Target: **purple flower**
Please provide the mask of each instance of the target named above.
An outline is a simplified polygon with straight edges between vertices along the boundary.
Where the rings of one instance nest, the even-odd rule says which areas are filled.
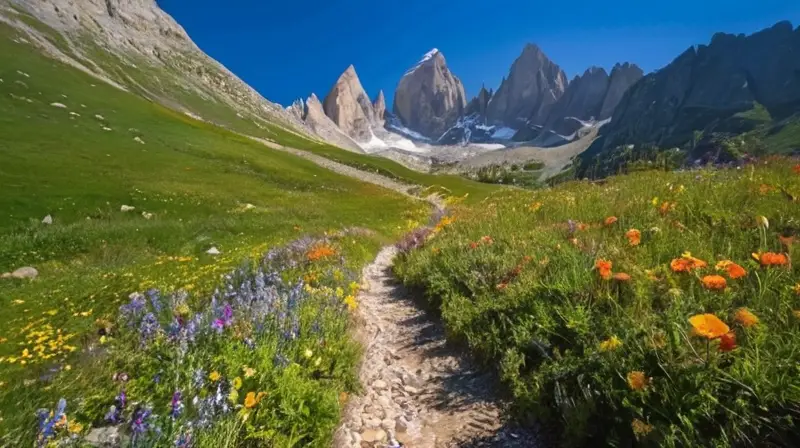
[[[155,339],[155,338],[160,330],[160,326],[154,313],[149,313],[143,318],[139,327],[140,339],[141,343],[143,346]]]
[[[175,443],[175,448],[189,448],[192,443],[192,438],[191,429],[180,432],[176,438]]]
[[[47,445],[48,440],[55,435],[55,427],[58,422],[60,422],[65,414],[66,404],[66,399],[62,398],[58,401],[55,411],[51,414],[49,410],[45,409],[41,409],[36,412],[39,420],[39,429],[37,439],[37,443],[39,447],[43,447]]]
[[[120,410],[114,405],[109,407],[109,411],[105,414],[104,419],[107,422],[114,424],[118,423],[120,420]]]
[[[170,406],[171,410],[169,415],[174,419],[178,418],[182,412],[184,407],[181,398],[181,391],[176,391],[173,395]]]
[[[130,300],[129,303],[120,307],[120,312],[122,319],[126,321],[129,326],[133,326],[138,318],[143,314],[146,306],[145,297],[139,293],[133,293],[129,296]]]
[[[151,423],[148,421],[153,411],[148,408],[138,408],[134,413],[133,417],[131,421],[131,430],[135,437],[143,434],[147,432],[151,429]]]

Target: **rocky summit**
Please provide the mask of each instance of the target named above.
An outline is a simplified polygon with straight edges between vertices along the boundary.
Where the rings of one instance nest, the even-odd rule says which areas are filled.
[[[377,121],[371,100],[362,86],[354,67],[351,64],[339,78],[323,101],[323,107],[326,115],[343,131],[349,136],[359,141],[369,141],[371,137],[371,125]]]
[[[466,105],[464,88],[460,80],[448,69],[444,56],[438,49],[434,49],[425,55],[421,61],[405,73],[398,84],[394,98],[393,109],[394,113],[405,126],[431,139],[438,139],[444,132],[455,124],[462,115]]]
[[[548,58],[538,46],[529,43],[513,64],[507,77],[502,83],[487,108],[487,117],[491,123],[510,125],[529,121],[535,124],[542,124],[546,119],[551,107],[563,94],[567,86],[567,78],[562,69]]]

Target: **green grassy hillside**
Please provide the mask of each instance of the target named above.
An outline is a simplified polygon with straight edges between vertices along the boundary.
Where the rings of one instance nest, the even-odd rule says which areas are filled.
[[[60,397],[67,399],[71,431],[78,435],[104,423],[103,417],[120,389],[113,376],[123,367],[131,378],[125,387],[132,401],[166,407],[174,390],[152,391],[153,374],[178,379],[189,368],[216,369],[232,381],[244,355],[251,366],[263,365],[260,377],[245,381],[246,387],[280,390],[283,386],[301,388],[271,395],[269,407],[298,406],[304,417],[279,412],[252,417],[263,429],[258,438],[283,447],[293,444],[325,445],[338,418],[339,393],[354,388],[355,350],[346,335],[347,307],[317,317],[314,326],[329,330],[329,353],[320,364],[326,367],[340,357],[333,374],[322,382],[313,368],[306,372],[273,368],[274,347],[262,353],[219,356],[235,347],[226,334],[206,342],[208,349],[192,352],[197,363],[166,363],[144,362],[131,356],[144,351],[133,333],[118,324],[119,308],[131,294],[156,288],[165,299],[174,291],[186,291],[192,312],[206,309],[210,293],[226,280],[221,277],[249,260],[308,235],[327,239],[322,243],[338,256],[313,257],[315,246],[306,240],[291,255],[302,260],[285,266],[269,266],[289,279],[305,274],[316,292],[346,285],[380,246],[428,217],[428,206],[381,188],[341,176],[293,156],[275,151],[223,129],[191,118],[107,85],[79,71],[45,57],[28,44],[13,42],[21,35],[0,24],[0,266],[0,273],[31,265],[40,272],[35,280],[0,279],[0,304],[6,311],[0,327],[0,446],[30,446],[37,434],[37,408],[53,408]],[[305,335],[282,348],[280,356],[302,360],[303,349],[320,342]],[[238,437],[257,431],[234,426],[225,437],[234,446]],[[314,291],[297,311],[318,309]],[[221,444],[212,431],[204,444]],[[57,437],[70,437],[66,428],[59,428]],[[41,223],[46,214],[52,216],[52,225]],[[245,389],[232,407],[245,400]],[[221,255],[205,253],[214,246]],[[123,205],[136,208],[124,213]]]
[[[451,339],[465,344],[503,377],[521,420],[544,419],[561,429],[562,446],[797,446],[800,441],[797,419],[800,414],[800,271],[797,239],[800,232],[800,165],[796,159],[776,158],[740,169],[634,173],[597,183],[572,182],[539,192],[507,192],[472,206],[458,208],[437,227],[425,244],[405,256],[395,269],[406,284],[426,293],[431,305],[440,310]]]

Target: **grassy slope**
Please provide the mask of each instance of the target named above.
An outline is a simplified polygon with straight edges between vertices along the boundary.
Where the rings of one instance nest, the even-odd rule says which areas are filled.
[[[800,268],[796,262],[781,267],[761,268],[750,254],[769,251],[788,254],[791,261],[799,258],[798,245],[780,241],[780,235],[797,239],[800,208],[788,195],[800,197],[800,176],[796,160],[779,159],[739,170],[641,173],[609,178],[606,183],[571,182],[552,189],[535,192],[511,192],[457,211],[454,223],[398,264],[398,272],[407,284],[424,289],[434,305],[440,307],[451,337],[462,341],[501,371],[521,410],[547,414],[563,425],[566,445],[583,446],[596,436],[625,447],[638,435],[643,446],[726,446],[749,439],[755,446],[794,446],[798,440],[797,426],[782,419],[797,412],[800,395],[798,342],[800,335]],[[705,342],[691,335],[689,316],[712,312],[732,327],[740,347],[731,353],[718,353],[718,341]],[[725,258],[740,264],[749,272],[743,279],[727,279],[728,287],[723,293],[704,289],[701,277],[714,274],[729,275],[714,266]],[[687,251],[708,263],[708,267],[691,273],[673,273],[669,263]],[[613,271],[628,273],[633,280],[622,282],[601,280],[594,265],[599,258],[613,262]],[[626,382],[627,373],[636,371],[652,379],[644,392],[634,391]],[[734,318],[739,307],[749,308],[761,321],[754,327],[746,328]],[[641,231],[641,244],[633,247],[625,235],[630,228]],[[768,217],[769,230],[759,229],[756,216]],[[613,337],[619,338],[620,347],[600,345]],[[603,225],[609,215],[620,218],[614,225]],[[575,221],[574,235],[569,232],[568,220]]]
[[[371,257],[378,247],[427,214],[426,207],[386,190],[331,173],[297,157],[270,150],[247,139],[190,118],[104,84],[80,72],[42,56],[30,46],[11,42],[16,32],[0,24],[0,185],[0,272],[28,265],[38,268],[41,276],[35,281],[0,280],[0,305],[6,310],[0,332],[0,435],[13,438],[33,427],[33,411],[66,391],[73,397],[90,388],[93,378],[81,374],[79,369],[61,370],[66,364],[78,362],[68,345],[81,346],[97,318],[113,318],[122,300],[133,291],[154,287],[170,290],[184,288],[199,293],[213,289],[219,277],[244,259],[303,235],[356,226],[374,229],[375,235],[356,237],[341,244],[354,269]],[[25,366],[7,359],[32,348],[29,331],[47,326],[74,336],[52,360],[31,359]],[[224,255],[212,258],[204,252],[215,245]],[[39,222],[49,213],[55,222],[49,227]],[[137,207],[134,212],[120,213],[123,204]],[[49,106],[54,102],[64,103],[68,110]],[[150,221],[142,217],[142,211],[155,214]],[[244,212],[246,202],[257,208]],[[135,135],[147,143],[143,145],[134,141]],[[47,384],[35,380],[47,377]]]

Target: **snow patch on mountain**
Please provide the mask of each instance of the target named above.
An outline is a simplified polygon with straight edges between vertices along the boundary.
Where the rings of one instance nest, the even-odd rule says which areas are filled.
[[[419,62],[405,73],[407,75],[414,72],[426,62],[432,59],[440,52],[437,48],[434,48],[425,54]]]

